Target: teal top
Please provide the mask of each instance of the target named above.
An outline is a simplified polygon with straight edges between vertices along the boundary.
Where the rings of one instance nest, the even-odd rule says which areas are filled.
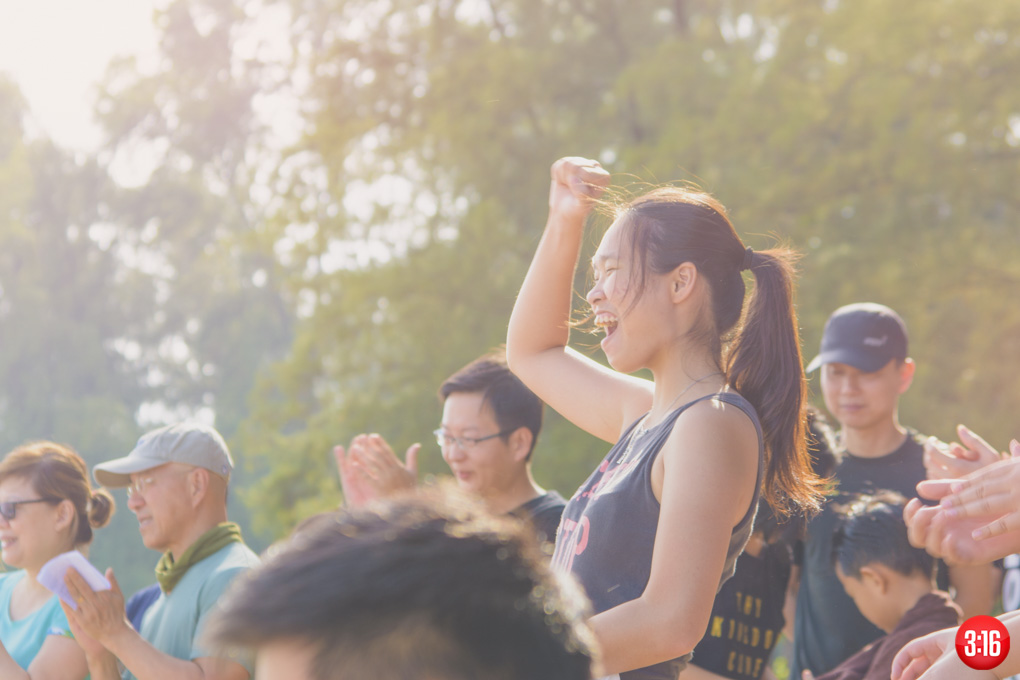
[[[61,608],[56,594],[47,600],[41,607],[27,616],[16,621],[11,619],[10,606],[14,588],[24,577],[26,573],[22,570],[0,574],[0,640],[10,655],[20,667],[27,670],[29,665],[38,653],[46,639],[51,635],[72,637],[67,619]]]
[[[209,615],[233,579],[259,563],[259,556],[243,543],[235,541],[190,567],[170,593],[161,592],[158,598],[145,613],[139,634],[160,651],[176,658],[188,660],[217,656],[203,644],[202,633]],[[253,658],[232,658],[242,665],[253,675]],[[123,680],[135,680],[135,676],[125,669]]]

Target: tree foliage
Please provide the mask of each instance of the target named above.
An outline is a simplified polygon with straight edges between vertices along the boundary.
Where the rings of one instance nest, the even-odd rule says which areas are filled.
[[[750,246],[764,247],[778,237],[804,252],[798,304],[806,354],[814,354],[828,313],[849,301],[876,300],[898,309],[909,325],[918,375],[901,408],[904,422],[948,439],[956,422],[966,422],[1000,446],[1017,433],[1014,413],[1020,398],[1020,311],[1009,295],[1020,288],[1020,233],[1017,203],[1020,99],[1013,85],[1020,60],[1020,4],[951,0],[724,0],[176,0],[157,16],[163,51],[155,71],[125,59],[111,67],[96,108],[109,142],[94,158],[73,157],[43,140],[28,142],[20,123],[24,106],[12,85],[0,86],[0,376],[0,437],[8,447],[26,438],[64,437],[96,459],[127,450],[140,425],[188,414],[214,414],[244,469],[235,484],[262,536],[279,536],[298,519],[339,501],[329,449],[360,431],[379,431],[401,448],[427,438],[440,416],[435,390],[445,376],[504,340],[507,317],[544,223],[549,164],[567,153],[597,157],[624,183],[691,181],[719,196]],[[550,413],[534,459],[538,481],[570,493],[607,449]],[[289,16],[289,57],[261,49],[266,11]],[[281,109],[304,131],[292,144],[273,137]],[[436,450],[426,445],[424,466],[430,475],[445,470]],[[594,338],[577,333],[577,344],[595,349]],[[587,275],[581,266],[575,286],[583,294]]]
[[[445,375],[502,339],[510,306],[543,225],[548,165],[561,154],[594,155],[626,181],[695,181],[720,197],[751,246],[763,247],[777,237],[805,251],[799,303],[807,353],[814,352],[827,314],[841,304],[870,298],[896,307],[908,321],[920,370],[915,388],[904,401],[904,421],[948,438],[956,421],[966,420],[1001,444],[1012,431],[1011,411],[1017,402],[1019,312],[1002,290],[1017,290],[1020,243],[1015,200],[1019,100],[1010,84],[1020,48],[1020,8],[1009,3],[834,1],[707,2],[634,0],[491,1],[293,0],[295,68],[311,79],[303,103],[311,127],[293,157],[303,169],[289,185],[291,217],[309,226],[306,269],[290,284],[310,301],[291,353],[255,395],[259,409],[245,425],[246,448],[268,459],[287,456],[253,493],[265,503],[262,521],[279,532],[299,514],[334,502],[328,447],[362,429],[381,431],[403,445],[424,437],[439,413],[430,396]],[[606,449],[555,420],[535,459],[540,479],[570,491]],[[334,267],[321,266],[325,253],[334,256]]]

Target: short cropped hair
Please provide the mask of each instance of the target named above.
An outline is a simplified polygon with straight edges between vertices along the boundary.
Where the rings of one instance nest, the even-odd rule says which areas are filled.
[[[551,572],[532,537],[514,519],[490,516],[479,503],[444,486],[318,519],[294,535],[263,563],[235,583],[208,629],[213,643],[229,648],[254,648],[277,641],[307,642],[312,650],[310,669],[315,679],[378,678],[464,680],[588,680],[592,673],[594,638],[586,623],[587,603],[577,588]]]
[[[924,550],[911,546],[903,516],[906,500],[901,494],[891,491],[880,491],[873,494],[860,494],[853,496],[844,504],[836,509],[839,514],[837,526],[833,536],[833,560],[847,577],[859,578],[863,567],[872,563],[878,563],[906,576],[919,572],[930,578],[934,575],[935,560]]]
[[[449,377],[439,388],[439,399],[444,402],[452,393],[481,393],[484,401],[491,408],[501,432],[509,433],[525,426],[532,432],[532,443],[528,455],[529,459],[537,441],[543,418],[543,403],[506,365],[505,351],[497,351],[473,361]]]

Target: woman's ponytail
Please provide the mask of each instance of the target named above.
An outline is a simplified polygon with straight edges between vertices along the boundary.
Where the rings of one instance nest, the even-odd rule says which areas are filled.
[[[754,406],[760,419],[765,441],[765,471],[762,494],[777,514],[784,517],[795,511],[812,511],[818,509],[823,493],[823,483],[812,471],[806,444],[806,388],[793,299],[794,264],[798,254],[786,248],[777,248],[764,251],[745,251],[744,263],[755,277],[755,284],[743,321],[726,357],[726,371],[729,383]]]

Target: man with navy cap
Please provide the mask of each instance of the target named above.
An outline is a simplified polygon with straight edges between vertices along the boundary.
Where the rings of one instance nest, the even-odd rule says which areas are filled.
[[[65,607],[76,638],[85,651],[92,680],[245,680],[253,674],[250,659],[225,659],[206,647],[201,638],[205,622],[217,601],[235,577],[260,563],[257,555],[243,543],[238,525],[227,521],[226,499],[229,476],[234,464],[224,440],[213,428],[197,423],[181,423],[160,428],[142,436],[130,455],[95,466],[94,475],[98,483],[111,488],[127,487],[129,508],[137,517],[143,544],[163,554],[155,570],[161,593],[145,614],[138,633],[125,618],[124,599],[110,569],[107,574],[114,588],[95,593],[77,573],[70,569],[64,581],[77,603],[76,611]]]
[[[840,424],[838,449],[842,457],[835,473],[837,490],[819,514],[808,523],[797,595],[794,638],[793,678],[799,679],[805,669],[817,676],[827,672],[884,633],[863,617],[836,577],[832,559],[832,536],[836,521],[835,506],[854,493],[870,493],[889,488],[908,498],[917,496],[915,485],[926,477],[923,461],[923,436],[899,423],[898,399],[911,386],[916,364],[909,356],[906,325],[897,313],[884,305],[868,302],[847,305],[834,311],[824,329],[820,353],[807,366],[808,373],[821,369],[821,388],[826,408]],[[967,615],[988,614],[992,604],[992,570],[986,567],[949,568],[947,584],[955,588],[955,599]]]

